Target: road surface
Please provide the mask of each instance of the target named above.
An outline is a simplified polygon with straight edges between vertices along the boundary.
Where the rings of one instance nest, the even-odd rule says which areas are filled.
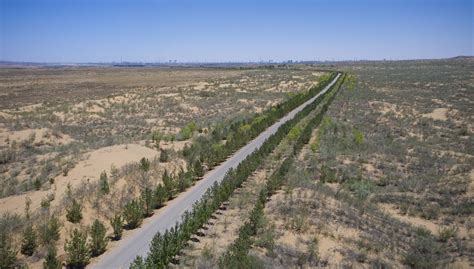
[[[137,256],[146,257],[152,239],[157,232],[162,232],[174,226],[176,222],[181,220],[182,215],[186,210],[191,210],[194,203],[199,200],[206,191],[209,188],[216,182],[221,181],[226,173],[230,168],[234,168],[249,155],[263,144],[266,139],[276,132],[281,125],[290,120],[299,112],[332,87],[340,76],[339,73],[330,84],[324,88],[321,92],[290,112],[264,131],[253,140],[239,150],[224,162],[207,173],[202,180],[198,181],[195,185],[171,201],[161,210],[150,218],[133,234],[119,242],[119,245],[103,254],[96,263],[89,266],[91,268],[106,269],[129,268],[129,266]]]

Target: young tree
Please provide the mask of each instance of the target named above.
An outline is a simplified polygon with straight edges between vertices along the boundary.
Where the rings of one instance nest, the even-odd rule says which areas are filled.
[[[35,251],[38,245],[37,244],[37,236],[35,231],[32,225],[30,223],[25,229],[23,233],[23,237],[20,252],[25,255],[28,256],[32,256]]]
[[[8,234],[4,231],[0,231],[0,268],[14,268],[14,266],[16,262],[16,256],[17,252],[14,249],[12,245],[12,241]]]
[[[97,256],[103,253],[106,249],[108,241],[106,237],[106,229],[104,225],[98,220],[96,219],[92,225],[90,231],[91,232],[91,236],[89,246],[92,256]]]
[[[113,239],[116,240],[120,240],[122,236],[123,230],[123,220],[121,214],[117,214],[112,218],[110,219],[110,223],[113,229],[114,235]]]
[[[162,207],[167,200],[168,199],[168,195],[165,188],[162,184],[158,184],[158,185],[155,190],[154,194],[155,206],[157,208]]]
[[[48,251],[44,261],[43,264],[43,268],[46,269],[61,269],[62,267],[61,261],[59,260],[57,256],[57,252],[56,248],[54,244],[50,244],[48,247]]]
[[[155,207],[155,203],[153,193],[151,189],[146,187],[143,191],[142,189],[141,198],[141,200],[144,206],[144,213],[145,217],[151,216]]]
[[[67,211],[66,217],[68,221],[72,222],[73,223],[77,223],[81,221],[82,219],[82,206],[75,200],[77,199],[73,199],[72,204],[66,209]]]
[[[168,151],[164,149],[161,149],[160,152],[160,156],[159,161],[162,162],[168,162],[169,160],[169,158]]]
[[[142,222],[144,213],[143,212],[143,208],[142,204],[138,201],[137,200],[133,200],[128,203],[125,206],[124,210],[123,215],[127,223],[128,229],[132,229],[136,228],[140,226]]]
[[[194,162],[193,169],[195,175],[200,178],[204,176],[204,171],[201,161],[198,159]]]
[[[150,170],[150,162],[147,158],[143,157],[140,161],[140,169],[144,172],[146,173],[147,172]]]
[[[109,186],[107,173],[104,171],[100,174],[99,187],[100,185],[100,190],[102,194],[108,194],[110,192],[110,188]]]
[[[55,241],[59,240],[60,236],[59,232],[60,232],[61,223],[60,223],[58,218],[56,217],[51,217],[48,221],[40,225],[38,228],[39,235],[40,241],[44,246],[48,245]]]
[[[89,263],[90,257],[90,251],[87,245],[87,234],[78,230],[79,229],[74,229],[69,240],[66,240],[64,247],[65,252],[66,250],[67,259],[67,263],[68,267],[73,268],[83,268]]]
[[[172,177],[168,174],[167,170],[165,170],[164,175],[163,173],[162,179],[167,196],[167,200],[169,200],[173,198],[175,186],[175,183]]]

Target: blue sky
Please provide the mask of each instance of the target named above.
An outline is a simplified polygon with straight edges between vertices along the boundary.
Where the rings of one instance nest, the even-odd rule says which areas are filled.
[[[44,62],[89,62],[142,61],[151,62],[175,60],[180,62],[286,60],[331,60],[441,58],[473,54],[473,0],[467,0],[351,0],[300,1],[230,0],[210,1],[168,0],[0,0],[0,60]]]

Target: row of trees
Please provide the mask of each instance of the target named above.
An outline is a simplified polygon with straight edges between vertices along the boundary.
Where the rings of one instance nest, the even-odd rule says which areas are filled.
[[[235,170],[229,170],[222,181],[213,185],[193,207],[192,212],[185,212],[181,221],[172,228],[166,231],[162,234],[158,232],[153,238],[148,256],[145,261],[139,256],[131,266],[133,268],[164,268],[168,263],[172,262],[186,244],[193,234],[197,233],[200,228],[206,223],[214,212],[220,207],[223,202],[227,201],[236,188],[241,187],[243,183],[262,162],[265,157],[273,150],[288,133],[295,124],[317,107],[321,99],[318,99],[301,111],[291,120],[282,125],[275,134],[268,138],[261,147],[250,155],[243,161],[239,164]],[[283,167],[290,167],[288,164]]]
[[[251,268],[253,260],[247,255],[249,250],[253,243],[252,237],[256,235],[259,228],[261,227],[264,213],[263,211],[268,198],[274,194],[281,186],[284,182],[287,174],[297,155],[301,150],[305,144],[309,143],[313,129],[320,124],[323,117],[328,107],[336,95],[344,80],[344,76],[334,88],[337,88],[327,96],[321,109],[315,117],[311,119],[305,127],[299,134],[293,146],[292,153],[284,160],[280,166],[269,178],[266,184],[259,193],[258,199],[254,208],[251,212],[248,221],[240,228],[238,237],[225,253],[220,257],[219,264],[220,268]]]
[[[183,149],[183,153],[189,164],[198,159],[210,168],[214,167],[224,160],[233,152],[247,143],[286,114],[320,92],[336,75],[336,73],[330,73],[321,77],[319,83],[308,91],[303,93],[296,94],[284,102],[250,118],[246,118],[234,121],[226,125],[222,124],[214,126],[213,130],[209,136],[200,136],[196,138],[192,145]]]

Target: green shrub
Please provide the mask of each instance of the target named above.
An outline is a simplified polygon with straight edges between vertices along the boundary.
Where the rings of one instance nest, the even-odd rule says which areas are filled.
[[[356,129],[354,129],[353,132],[353,138],[354,142],[356,145],[360,145],[364,143],[364,134],[360,131]]]
[[[16,257],[17,252],[15,250],[12,244],[12,241],[9,235],[4,231],[0,231],[0,268],[14,268],[14,266],[17,260]]]
[[[52,244],[48,246],[48,249],[47,254],[43,263],[43,268],[46,269],[61,269],[62,267],[61,261],[59,260],[57,256],[57,252],[56,248],[54,244]]]
[[[77,223],[81,221],[82,219],[82,206],[78,203],[76,199],[73,199],[71,204],[70,205],[66,210],[67,211],[66,216],[67,220],[73,223]]]
[[[22,243],[20,252],[25,255],[28,256],[32,256],[35,251],[37,247],[37,236],[35,231],[32,225],[28,225],[25,229],[23,233]]]
[[[110,192],[110,188],[109,186],[107,173],[104,170],[100,175],[99,184],[101,193],[104,194],[108,194]]]
[[[110,223],[112,227],[114,236],[113,237],[114,240],[120,240],[122,236],[123,230],[123,220],[121,214],[117,214],[112,218],[110,219]]]
[[[143,220],[144,213],[143,210],[143,206],[140,202],[136,200],[133,200],[128,203],[125,206],[123,214],[124,218],[127,223],[127,227],[130,229],[134,229],[140,226]]]
[[[196,176],[199,177],[203,177],[204,175],[204,170],[201,162],[198,158],[194,163],[193,167],[193,171]]]
[[[450,238],[455,238],[457,234],[457,227],[453,226],[449,226],[447,227],[443,227],[439,228],[439,241],[443,242],[447,242]]]
[[[64,249],[66,253],[67,259],[66,261],[69,268],[83,268],[89,263],[90,257],[90,252],[89,248],[87,244],[87,234],[78,230],[79,229],[74,229],[71,235],[70,234],[70,239],[65,241]]]
[[[159,161],[162,162],[168,162],[169,160],[169,154],[167,150],[163,149],[160,150],[160,154]]]
[[[56,217],[51,217],[48,221],[38,226],[39,239],[40,239],[41,244],[45,246],[50,244],[54,242],[55,241],[59,240],[60,236],[60,229],[61,225],[58,218]]]
[[[147,158],[143,157],[140,161],[140,165],[139,165],[141,170],[146,173],[147,172],[150,170],[150,162]]]
[[[89,246],[92,256],[97,256],[105,252],[107,245],[108,241],[106,237],[106,229],[104,225],[98,220],[96,219],[92,225],[90,230],[91,236]]]

